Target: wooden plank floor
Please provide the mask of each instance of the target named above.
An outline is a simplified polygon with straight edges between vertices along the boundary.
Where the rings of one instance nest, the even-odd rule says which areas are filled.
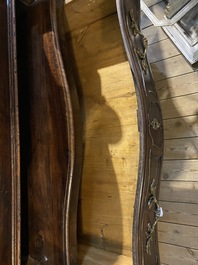
[[[148,56],[152,68],[157,89],[161,104],[164,122],[165,152],[160,195],[161,201],[164,211],[164,218],[159,224],[158,229],[160,250],[161,264],[173,265],[177,264],[184,265],[193,265],[198,264],[198,167],[198,72],[193,72],[192,68],[186,61],[179,51],[167,37],[161,28],[154,27],[148,23],[143,22],[143,32],[149,41]]]

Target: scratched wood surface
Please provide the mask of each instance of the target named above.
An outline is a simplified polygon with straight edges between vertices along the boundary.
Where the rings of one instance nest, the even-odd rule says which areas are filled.
[[[161,265],[173,265],[177,264],[184,265],[197,265],[198,255],[198,202],[197,198],[198,186],[197,152],[198,148],[198,110],[197,106],[198,94],[198,72],[193,72],[192,68],[168,38],[161,28],[154,27],[147,17],[142,13],[142,29],[149,42],[148,57],[152,68],[156,86],[161,102],[164,120],[165,142],[165,149],[164,166],[162,172],[161,197],[161,204],[164,209],[164,219],[159,225],[159,238]],[[122,82],[124,88],[131,78],[130,73],[127,69],[127,64],[123,50],[118,46],[122,45],[116,19],[114,1],[107,1],[103,6],[104,0],[95,1],[95,6],[100,4],[100,8],[96,9],[89,14],[91,6],[80,0],[73,0],[65,9],[72,31],[74,49],[79,61],[80,76],[83,87],[88,87],[87,93],[84,88],[87,97],[86,106],[92,107],[91,98],[95,97],[95,102],[100,102],[94,94],[93,90],[99,86],[92,77],[96,68],[100,78],[105,97],[105,101],[113,107],[124,108],[123,115],[120,124],[123,129],[129,132],[129,141],[131,128],[135,122],[131,120],[130,109],[127,113],[125,106],[130,107],[122,100],[124,93],[120,87]],[[84,205],[89,205],[87,210],[81,206],[81,219],[84,215],[83,227],[90,231],[100,226],[103,220],[104,225],[97,235],[101,238],[108,236],[107,230],[117,235],[118,241],[122,239],[116,234],[121,227],[117,213],[121,212],[114,208],[113,219],[117,222],[116,226],[111,224],[110,212],[106,209],[105,215],[101,215],[103,202],[99,200],[97,204],[92,204],[88,198]],[[131,187],[131,179],[119,177],[122,171],[127,175],[128,165],[133,166],[128,159],[118,167],[119,161],[118,152],[115,151],[113,166],[110,171],[116,176],[117,186],[124,185]],[[122,224],[126,225],[126,230],[130,235],[131,218],[126,206],[127,197],[118,197],[114,204],[119,204],[122,209]],[[109,178],[99,178],[105,166],[102,162],[98,154],[94,158],[98,166],[94,173],[98,176],[97,181],[104,189],[103,196],[108,196],[105,190],[109,183]],[[91,248],[84,257],[83,265],[99,264],[96,248]],[[91,126],[98,120],[89,118],[85,129],[86,135],[93,138],[99,135],[94,128],[92,136]],[[94,188],[92,195],[97,194],[92,180],[89,184],[83,176],[82,193],[84,188],[88,193],[88,187]],[[110,125],[108,121],[112,115],[106,113],[100,126]],[[83,172],[91,172],[92,164],[87,162]],[[90,241],[93,246],[105,247],[96,242],[94,235]],[[126,144],[124,149],[117,145],[118,149],[129,155],[129,150]],[[88,220],[89,209],[91,209],[95,224]],[[131,246],[131,241],[123,239],[129,250]],[[82,10],[81,14],[72,11],[78,6]],[[100,214],[94,213],[95,206],[100,208]],[[113,139],[119,134],[115,130],[112,134]],[[122,76],[118,82],[117,75],[122,71]],[[107,46],[107,35],[112,37]],[[114,264],[120,258],[115,258],[110,264]],[[116,120],[112,119],[112,124],[116,125]],[[108,89],[109,100],[105,89]],[[121,193],[126,192],[121,187]],[[126,261],[118,264],[128,264]],[[84,17],[79,21],[77,17]],[[132,100],[132,93],[128,100]],[[81,257],[85,251],[81,250]],[[115,247],[110,250],[117,251]],[[128,251],[122,253],[129,255]],[[97,36],[97,42],[93,41]],[[86,195],[90,198],[90,192]],[[111,72],[115,70],[115,75]],[[95,146],[99,145],[99,140]],[[93,71],[89,72],[91,67]],[[113,103],[114,92],[115,98]],[[93,258],[94,254],[97,258]]]
[[[103,0],[73,0],[75,1],[69,0],[67,5],[65,5],[65,11],[67,15],[67,20],[70,32],[76,29],[82,29],[83,27],[93,23],[116,12],[116,5],[114,0],[107,0],[109,1]]]

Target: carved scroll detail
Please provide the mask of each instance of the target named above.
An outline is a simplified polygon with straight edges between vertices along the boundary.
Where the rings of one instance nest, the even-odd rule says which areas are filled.
[[[141,32],[136,21],[135,21],[133,13],[133,9],[132,8],[129,12],[128,18],[129,22],[128,24],[129,26],[129,31],[131,31],[132,35],[137,36],[139,35],[142,39],[143,47],[142,52],[141,49],[139,47],[135,49],[135,51],[138,56],[140,63],[145,74],[147,73],[148,65],[146,57],[146,54],[148,45],[148,41],[145,37]]]
[[[162,217],[163,213],[162,209],[159,205],[158,202],[160,175],[163,157],[163,127],[161,111],[159,102],[151,72],[147,59],[147,53],[148,41],[142,33],[139,26],[140,10],[140,1],[136,0],[117,0],[117,8],[121,31],[126,52],[131,69],[137,94],[139,119],[140,143],[140,152],[139,169],[137,193],[134,210],[133,239],[133,265],[159,265],[160,263],[158,247],[156,226],[160,217]]]
[[[151,209],[153,205],[154,204],[155,204],[154,215],[154,222],[152,226],[151,223],[148,223],[148,230],[146,233],[146,239],[147,237],[146,246],[146,250],[147,254],[151,255],[151,242],[153,238],[152,237],[155,231],[156,226],[160,218],[163,217],[163,211],[162,207],[160,207],[158,202],[157,197],[156,191],[157,189],[155,185],[155,180],[154,178],[150,187],[150,192],[151,194],[148,201],[148,205],[149,209]]]

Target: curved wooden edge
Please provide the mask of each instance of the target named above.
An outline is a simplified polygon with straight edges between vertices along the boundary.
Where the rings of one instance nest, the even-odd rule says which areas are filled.
[[[29,194],[33,194],[29,198],[29,220],[30,248],[29,261],[33,259],[39,262],[46,260],[52,264],[58,264],[58,263],[70,265],[76,264],[77,254],[77,211],[82,159],[82,149],[80,112],[76,86],[72,71],[72,59],[67,47],[64,20],[64,2],[61,0],[51,0],[47,1],[31,1],[30,7],[27,11],[29,19],[28,40],[29,53],[30,95],[30,124],[32,124],[30,140],[31,142],[32,156],[29,168]],[[46,144],[42,145],[39,131],[46,131]],[[56,195],[54,187],[52,191],[52,185],[56,185],[61,189],[60,195]],[[53,234],[53,222],[59,234]],[[45,169],[37,170],[37,168],[40,163]],[[46,157],[48,157],[53,160],[46,163]],[[43,188],[50,191],[49,194],[45,194]],[[61,208],[54,210],[53,206]],[[50,121],[45,123],[46,118]],[[48,132],[45,130],[48,125]],[[50,173],[47,177],[46,172]],[[38,17],[34,16],[38,13]],[[52,216],[51,211],[54,211]],[[45,109],[49,110],[47,113]]]
[[[67,101],[68,110],[67,110],[70,115],[68,118],[68,135],[70,146],[71,157],[70,164],[70,171],[68,175],[69,181],[69,187],[65,204],[65,248],[67,264],[69,265],[76,264],[77,260],[77,216],[78,200],[81,176],[82,164],[82,125],[80,117],[80,109],[78,95],[78,91],[76,83],[74,78],[73,67],[73,58],[66,42],[66,27],[65,22],[64,1],[60,0],[51,0],[51,21],[53,30],[59,52],[59,58],[60,66],[62,69],[63,80],[65,80],[65,98]]]
[[[64,221],[63,219],[64,228],[63,229],[65,233],[64,236],[64,246],[63,253],[65,253],[65,264],[71,264],[75,263],[75,256],[74,252],[78,250],[71,251],[71,241],[70,234],[72,234],[70,230],[71,229],[70,218],[70,214],[74,214],[70,212],[72,202],[74,203],[72,196],[71,198],[72,189],[78,187],[73,187],[74,168],[75,154],[75,141],[74,128],[73,113],[71,96],[70,91],[70,86],[68,83],[63,61],[63,56],[61,49],[61,44],[60,40],[63,37],[62,26],[60,31],[58,28],[58,23],[59,23],[58,19],[64,21],[64,18],[60,14],[62,6],[59,1],[51,0],[50,3],[50,15],[51,19],[52,31],[54,34],[54,41],[57,49],[56,56],[58,61],[59,69],[62,80],[63,90],[66,110],[67,116],[68,140],[68,150],[69,156],[67,178],[67,190],[65,191],[64,212]],[[72,230],[73,234],[73,238],[77,240],[75,230]],[[74,222],[77,220],[77,211],[76,214]],[[77,241],[75,244],[77,249]],[[61,16],[62,18],[58,17]]]
[[[72,265],[76,264],[77,256],[77,211],[82,161],[82,131],[80,117],[80,111],[76,86],[72,71],[72,59],[66,41],[64,19],[64,1],[60,0],[41,1],[25,1],[25,4],[29,6],[25,11],[28,18],[28,53],[29,61],[28,70],[29,74],[30,106],[30,124],[31,130],[29,138],[31,143],[28,173],[29,183],[28,187],[29,213],[29,250],[30,250],[28,262],[49,262],[49,264],[63,264]],[[58,231],[58,235],[53,232],[53,227]],[[52,185],[58,186],[57,191]],[[44,192],[48,189],[48,193]]]
[[[8,73],[9,77],[9,85],[10,107],[10,136],[11,148],[10,152],[11,156],[11,186],[12,198],[10,207],[12,212],[12,234],[12,255],[11,259],[12,261],[12,265],[17,265],[21,264],[20,256],[21,252],[20,245],[21,223],[20,216],[21,205],[20,198],[20,152],[19,127],[19,123],[18,100],[18,90],[17,67],[17,62],[16,39],[16,23],[15,4],[15,0],[7,1],[7,20],[8,24],[7,28],[8,36],[8,61],[9,69]]]
[[[162,210],[158,203],[160,177],[163,157],[163,126],[160,106],[150,68],[146,57],[147,41],[141,32],[140,27],[140,1],[136,0],[117,0],[117,9],[120,26],[126,52],[131,69],[135,85],[138,102],[138,119],[140,135],[140,148],[139,169],[137,190],[135,204],[133,230],[133,265],[160,265],[158,246],[157,231],[157,222],[162,215]]]

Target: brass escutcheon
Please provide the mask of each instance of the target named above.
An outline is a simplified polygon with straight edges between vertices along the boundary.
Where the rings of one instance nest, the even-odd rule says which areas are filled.
[[[151,125],[154,130],[158,130],[158,129],[160,126],[160,124],[156,118],[153,118],[152,123],[151,121]]]

